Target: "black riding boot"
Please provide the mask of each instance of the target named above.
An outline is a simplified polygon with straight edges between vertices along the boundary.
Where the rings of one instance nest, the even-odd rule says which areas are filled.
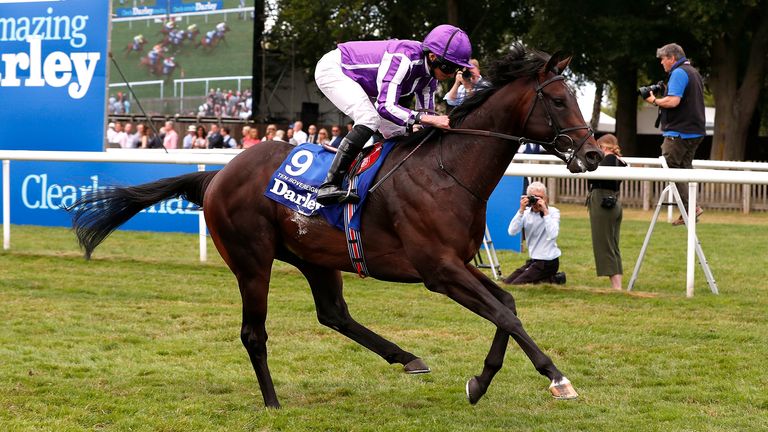
[[[360,152],[373,133],[371,129],[362,125],[355,125],[352,131],[349,132],[340,145],[332,163],[324,183],[320,186],[316,200],[323,205],[329,205],[349,202],[354,203],[359,201],[359,197],[355,190],[349,191],[341,188],[342,182],[349,169],[350,165]]]

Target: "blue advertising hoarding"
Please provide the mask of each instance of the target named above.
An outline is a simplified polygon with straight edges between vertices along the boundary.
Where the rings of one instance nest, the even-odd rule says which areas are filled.
[[[172,177],[196,171],[197,165],[114,163],[44,162],[12,162],[11,169],[13,178],[11,188],[11,217],[14,224],[50,226],[71,226],[71,216],[61,207],[71,205],[83,194],[98,188],[133,185],[150,182],[166,177]],[[124,225],[122,229],[137,230],[179,232],[198,232],[198,206],[181,199],[173,199],[164,201],[144,210]],[[218,169],[222,167],[212,167],[209,169]]]
[[[0,149],[27,150],[85,150],[102,151],[104,144],[104,112],[107,80],[106,71],[109,18],[109,1],[27,0],[3,0],[0,4],[0,124]]]
[[[509,223],[512,218],[519,209],[520,203],[520,198],[523,193],[523,177],[515,177],[505,176],[497,186],[488,201],[487,210],[486,222],[495,248],[501,250],[511,250],[520,252],[522,237],[520,233],[514,236],[509,236],[507,232]]]

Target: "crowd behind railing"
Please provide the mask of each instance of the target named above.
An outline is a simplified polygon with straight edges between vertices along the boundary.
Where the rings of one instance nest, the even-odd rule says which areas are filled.
[[[222,122],[220,117],[213,117],[214,121],[203,121],[205,117],[187,117],[187,123],[181,123],[169,118],[164,118],[163,125],[156,129],[142,117],[140,121],[132,121],[132,117],[122,121],[115,117],[109,122],[106,132],[106,148],[141,149],[161,148],[172,149],[247,149],[264,141],[273,140],[282,141],[295,145],[302,143],[310,143],[338,147],[343,137],[351,128],[351,122],[344,128],[337,124],[326,126],[310,124],[305,131],[303,121],[297,120],[282,128],[275,124],[260,125],[244,123],[240,121],[232,123]],[[155,119],[149,120],[154,123]]]

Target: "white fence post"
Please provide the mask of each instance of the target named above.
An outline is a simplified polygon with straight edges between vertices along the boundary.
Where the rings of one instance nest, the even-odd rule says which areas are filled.
[[[204,214],[202,209],[200,208],[198,218],[199,242],[199,256],[201,262],[207,262],[207,243],[206,224]],[[205,164],[198,164],[198,171],[205,171]]]
[[[688,186],[689,188],[688,213],[687,260],[686,297],[692,298],[694,294],[695,253],[696,241],[696,215],[698,182],[690,182]]]

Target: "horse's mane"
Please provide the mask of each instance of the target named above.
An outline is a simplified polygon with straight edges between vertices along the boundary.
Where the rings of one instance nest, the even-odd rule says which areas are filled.
[[[487,74],[483,77],[491,84],[480,89],[476,90],[450,113],[450,127],[458,127],[465,118],[469,114],[481,105],[492,95],[507,84],[519,78],[535,76],[549,59],[549,55],[540,51],[526,48],[522,43],[514,43],[508,54],[493,61],[487,69]]]

